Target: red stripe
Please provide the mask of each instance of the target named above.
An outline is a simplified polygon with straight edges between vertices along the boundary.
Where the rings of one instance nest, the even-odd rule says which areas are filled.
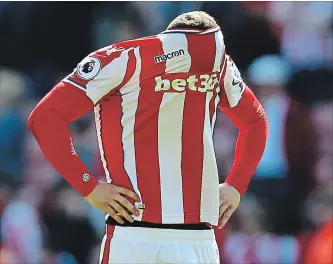
[[[111,95],[109,94],[113,94],[117,92],[131,79],[135,72],[136,66],[136,57],[134,53],[134,49],[133,49],[129,51],[128,55],[129,57],[127,63],[125,75],[121,83],[110,91],[110,92],[101,99],[102,100],[109,96]]]
[[[142,60],[142,66],[140,78],[140,85],[141,89],[138,100],[138,104],[134,128],[134,138],[138,187],[142,197],[142,201],[146,207],[143,214],[142,221],[157,223],[161,223],[162,220],[161,215],[161,196],[159,159],[158,150],[158,117],[160,105],[162,101],[163,93],[158,93],[154,91],[155,83],[154,76],[158,76],[164,74],[165,70],[165,63],[161,63],[155,64],[154,57],[157,54],[163,54],[162,42],[157,38],[146,39],[147,45],[140,48],[140,53]]]
[[[215,89],[213,92],[213,96],[210,102],[209,108],[210,112],[210,120],[212,126],[213,124],[212,125],[213,120],[213,117],[216,111],[215,102],[216,96],[217,98],[217,93]],[[221,62],[220,69],[221,70],[223,70],[224,74],[222,73],[221,79],[223,83],[223,81],[225,73],[225,60],[226,54],[224,49],[224,51]]]
[[[107,225],[106,238],[104,249],[103,253],[102,253],[103,255],[102,259],[101,264],[108,264],[109,262],[110,249],[111,243],[111,239],[112,239],[115,227],[116,226]]]
[[[182,144],[182,175],[183,197],[184,219],[185,223],[196,223],[200,222],[200,214],[201,194],[202,182],[203,160],[203,134],[205,114],[206,97],[206,93],[202,93],[188,90],[185,97],[183,117]],[[202,35],[192,34],[190,35],[186,35],[188,42],[188,50],[191,57],[191,65],[190,72],[193,73],[212,71],[215,60],[215,55],[216,51],[215,44],[215,34]],[[204,42],[206,49],[203,51],[202,43]]]
[[[224,59],[223,68],[222,74],[220,80],[220,88],[224,90],[224,80],[227,68],[227,59]]]
[[[122,186],[126,188],[133,189],[128,175],[124,167],[124,155],[123,151],[122,138],[123,128],[121,124],[121,119],[123,114],[121,105],[122,99],[120,93],[118,93],[111,97],[111,99],[100,104],[101,109],[100,111],[101,127],[101,131],[102,145],[104,150],[104,154],[107,165],[107,168],[110,173],[113,183],[117,185]]]
[[[136,57],[134,53],[134,49],[131,49],[128,54],[129,58],[128,59],[126,72],[123,80],[115,89],[117,90],[124,86],[132,77],[134,74],[136,67]]]
[[[100,103],[101,135],[103,149],[108,171],[109,171],[114,184],[128,188],[133,190],[132,184],[128,175],[124,167],[124,155],[122,141],[123,128],[121,123],[121,119],[123,115],[121,103],[122,103],[122,98],[119,92],[110,97],[108,101],[106,96],[101,104]],[[136,58],[133,49],[129,53],[129,58],[125,75],[123,81],[115,89],[119,89],[127,83],[134,74],[136,65]]]

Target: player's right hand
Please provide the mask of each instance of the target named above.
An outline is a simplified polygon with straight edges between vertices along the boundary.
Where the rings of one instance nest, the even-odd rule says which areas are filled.
[[[132,216],[133,215],[139,216],[139,211],[126,197],[130,198],[137,202],[140,202],[140,198],[136,193],[131,190],[113,184],[107,183],[103,183],[99,182],[91,193],[87,196],[85,198],[90,204],[97,208],[106,212],[119,223],[121,224],[125,223],[122,217],[128,221],[133,222],[134,220]]]

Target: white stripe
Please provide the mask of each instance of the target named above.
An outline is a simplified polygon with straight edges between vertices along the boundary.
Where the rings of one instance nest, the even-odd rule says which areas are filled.
[[[167,73],[180,72],[188,72],[191,66],[191,57],[188,51],[188,44],[186,36],[183,34],[173,34],[171,35],[160,35],[158,36],[162,44],[164,54],[166,54],[183,49],[185,54],[168,60],[166,60],[166,68],[165,72]]]
[[[218,174],[213,141],[212,129],[210,125],[210,116],[209,105],[212,98],[213,93],[207,93],[206,98],[206,106],[204,126],[203,137],[203,167],[202,184],[201,195],[200,218],[201,222],[208,222],[213,224],[217,224],[218,220],[219,196],[218,186],[219,186]]]
[[[223,36],[221,31],[219,31],[215,33],[215,37],[216,51],[215,59],[214,63],[213,72],[220,72],[221,62],[223,55],[224,49],[224,45]]]
[[[215,32],[220,30],[220,27],[216,26],[218,27],[215,27],[206,31],[199,33],[200,34],[207,34]]]
[[[120,56],[111,61],[111,62],[102,68],[99,73],[95,76],[93,80],[89,81],[86,86],[87,88],[87,94],[91,99],[94,103],[98,102],[101,98],[107,94],[113,89],[120,85],[124,78],[126,73],[129,57],[129,53],[130,49],[123,51]]]
[[[245,85],[240,75],[240,73],[235,63],[230,60],[228,54],[226,57],[226,73],[224,77],[224,87],[225,93],[229,103],[230,107],[236,107],[241,98],[244,90]],[[242,89],[239,85],[233,85],[232,83],[234,80],[242,83],[243,87]]]
[[[99,260],[99,264],[101,264],[103,259],[105,249],[106,243],[107,235],[104,235],[101,246]]]
[[[215,124],[216,122],[217,108],[220,101],[220,97],[219,94],[220,90],[220,86],[218,86],[216,90],[217,95],[215,99],[215,104],[214,113],[212,119],[212,131],[214,131]]]
[[[216,95],[215,102],[215,106],[213,115],[212,120],[212,131],[214,131],[215,124],[216,122],[217,108],[220,101],[220,89],[221,89],[219,85],[216,89],[217,97]],[[223,73],[225,67],[227,67],[226,60],[227,60],[227,56],[225,56],[224,62],[221,64],[223,65],[220,73],[220,78],[222,77],[222,73]],[[223,59],[223,54],[222,57]]]
[[[139,48],[140,47],[136,47],[135,49],[134,47],[134,54],[136,58],[136,62],[135,71],[133,75],[129,81],[120,89],[120,92],[123,94],[132,93],[130,92],[138,91],[138,83],[140,83],[140,79],[139,81],[141,70],[141,66],[142,62],[140,53]],[[141,90],[140,86],[139,89],[140,90]]]
[[[183,193],[182,184],[181,159],[182,145],[181,140],[182,136],[183,116],[184,104],[186,93],[166,93],[163,95],[162,102],[160,107],[158,123],[158,138],[160,174],[161,195],[162,213],[162,223],[184,223]],[[172,52],[176,50],[183,49],[186,54],[166,61],[166,73],[181,72],[188,72],[191,66],[191,58],[188,52],[188,45],[186,36],[183,34],[158,35],[161,40],[164,54]],[[172,118],[172,126],[170,126],[170,118]]]
[[[170,33],[192,33],[207,34],[221,30],[219,26],[216,26],[216,27],[209,29],[205,31],[203,31],[195,29],[169,29],[162,32],[159,34]]]
[[[108,171],[107,166],[107,162],[105,158],[104,153],[103,144],[101,136],[101,126],[100,109],[100,104],[97,104],[94,109],[95,117],[95,121],[96,127],[97,137],[100,153],[101,158],[103,165],[106,177],[106,180],[109,184],[111,181],[110,172]]]
[[[211,130],[210,123],[210,108],[209,110],[210,101],[211,101],[213,96],[213,92],[207,92],[206,95],[206,101],[205,110],[205,114],[204,129],[206,128],[206,122],[209,126]],[[209,131],[207,130],[206,132],[208,133]],[[206,120],[209,119],[208,121]],[[207,133],[206,135],[208,135]],[[211,131],[212,133],[212,130]]]
[[[160,34],[167,33],[199,33],[200,31],[201,30],[189,29],[168,29],[170,30],[166,30],[160,33]]]
[[[84,91],[85,93],[86,91],[86,89],[75,83],[68,79],[68,77],[62,80],[65,82],[71,84],[76,87]]]
[[[183,199],[182,178],[181,165],[182,139],[183,111],[184,103],[186,92],[182,93],[164,93],[160,109],[158,123],[158,147],[160,171],[161,198],[162,210],[162,223],[184,223]],[[172,118],[172,127],[170,124],[170,118]]]
[[[134,51],[136,58],[136,66],[135,71],[133,75],[125,87],[123,87],[120,91],[122,95],[122,102],[121,104],[123,116],[122,114],[121,124],[123,128],[122,135],[122,143],[124,154],[124,166],[125,170],[129,177],[134,190],[138,194],[141,200],[141,195],[138,188],[136,166],[135,152],[134,139],[134,130],[135,118],[138,105],[138,99],[141,88],[138,89],[138,86],[133,84],[138,83],[137,79],[139,78],[141,70],[141,58],[138,47]],[[141,213],[139,217],[135,216],[134,215],[134,219],[139,221],[143,218]]]

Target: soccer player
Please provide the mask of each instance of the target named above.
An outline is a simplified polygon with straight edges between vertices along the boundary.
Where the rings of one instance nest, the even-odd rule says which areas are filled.
[[[79,63],[76,69],[59,83],[40,101],[28,119],[28,126],[36,138],[45,156],[58,172],[92,205],[106,212],[107,231],[102,243],[100,263],[219,263],[219,257],[212,226],[223,227],[237,207],[263,152],[267,135],[267,124],[265,112],[253,94],[243,81],[235,64],[226,53],[222,32],[214,19],[206,13],[197,11],[183,14],[173,20],[165,31],[157,35],[117,43],[91,53]],[[107,183],[99,182],[78,157],[73,146],[68,124],[93,109],[95,113],[97,135]],[[220,185],[212,139],[217,108],[222,110],[240,128],[236,146],[234,163],[225,183]]]

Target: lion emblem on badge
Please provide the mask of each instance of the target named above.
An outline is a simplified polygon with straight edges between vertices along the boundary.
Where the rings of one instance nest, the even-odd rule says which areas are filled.
[[[82,72],[86,73],[90,73],[92,71],[95,64],[95,62],[93,61],[92,61],[85,63],[82,67]]]
[[[86,80],[90,80],[96,77],[102,67],[101,63],[99,59],[95,57],[87,57],[78,64],[77,70],[77,74],[79,78]]]

